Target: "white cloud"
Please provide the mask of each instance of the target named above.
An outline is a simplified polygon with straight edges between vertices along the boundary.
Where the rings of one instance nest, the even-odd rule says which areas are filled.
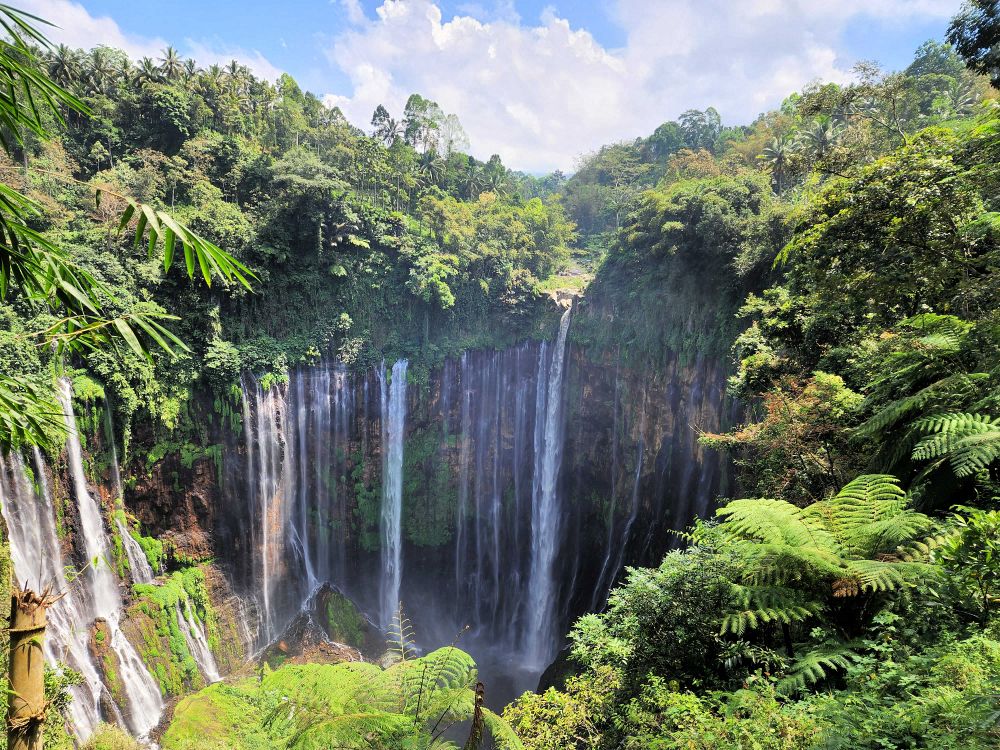
[[[363,24],[366,20],[366,16],[359,0],[339,0],[349,22],[355,25]]]
[[[626,35],[622,49],[605,49],[587,31],[575,29],[550,6],[535,25],[522,23],[509,2],[471,2],[448,20],[434,0],[384,0],[373,19],[367,19],[336,37],[326,51],[330,61],[350,79],[350,91],[326,98],[341,107],[352,121],[365,125],[380,102],[399,115],[409,93],[419,92],[460,116],[478,157],[500,152],[507,163],[526,170],[569,169],[578,155],[609,142],[646,133],[686,109],[716,106],[727,122],[746,122],[812,79],[846,81],[853,62],[839,53],[842,32],[851,21],[901,22],[951,16],[959,0],[616,0],[611,13]]]
[[[107,16],[93,17],[80,3],[69,0],[20,0],[17,4],[18,8],[44,19],[56,27],[41,27],[45,34],[53,43],[62,43],[75,48],[89,49],[99,45],[105,45],[125,50],[134,60],[145,56],[157,57],[168,43],[161,38],[140,36],[125,33],[114,20]]]
[[[54,44],[63,43],[72,47],[87,49],[100,45],[106,45],[124,50],[134,59],[148,57],[158,60],[169,43],[161,38],[130,34],[122,30],[111,17],[94,17],[79,3],[72,0],[19,0],[16,7],[51,22],[56,27],[42,27],[46,35]],[[202,66],[227,63],[234,59],[250,68],[256,75],[273,81],[283,72],[271,63],[258,51],[244,49],[213,41],[187,39],[184,46],[178,45],[181,55],[195,59]]]

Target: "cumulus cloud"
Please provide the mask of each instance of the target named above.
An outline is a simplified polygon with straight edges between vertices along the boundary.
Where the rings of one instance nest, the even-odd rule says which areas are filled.
[[[62,43],[72,47],[86,49],[101,45],[123,49],[135,60],[146,56],[158,60],[169,43],[165,39],[125,33],[111,17],[91,15],[82,4],[71,0],[18,0],[18,8],[48,21],[55,25],[44,29],[46,35],[54,44]],[[260,52],[227,45],[216,40],[187,39],[184,45],[176,45],[183,56],[195,59],[202,66],[227,63],[235,59],[252,70],[256,75],[273,81],[283,72],[271,63]]]
[[[717,106],[727,123],[746,122],[793,90],[814,79],[845,81],[854,60],[843,59],[838,51],[845,26],[859,20],[886,22],[948,17],[956,11],[956,0],[739,0],[615,0],[611,16],[625,33],[626,43],[619,49],[606,49],[586,30],[575,29],[551,7],[533,25],[522,22],[509,2],[469,3],[448,19],[434,0],[384,0],[373,19],[365,18],[335,38],[326,51],[329,60],[350,79],[350,90],[325,97],[356,123],[366,123],[380,102],[399,114],[408,95],[416,91],[438,102],[447,111],[459,114],[478,156],[501,153],[508,164],[533,171],[572,167],[577,156],[604,143],[648,133],[660,123],[691,107]]]

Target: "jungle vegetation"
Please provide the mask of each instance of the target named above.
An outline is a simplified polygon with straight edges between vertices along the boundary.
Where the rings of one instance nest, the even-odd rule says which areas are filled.
[[[702,435],[705,444],[734,456],[743,493],[686,532],[657,569],[631,569],[602,612],[580,618],[569,635],[572,675],[544,692],[525,694],[496,718],[480,710],[474,667],[459,651],[421,657],[445,675],[429,695],[455,717],[493,730],[504,744],[529,748],[991,748],[1000,740],[1000,124],[996,0],[973,0],[956,17],[946,42],[928,41],[905,71],[890,73],[863,63],[853,85],[811,84],[747,126],[725,126],[717,110],[689,111],[644,138],[608,146],[582,160],[574,175],[527,176],[470,156],[458,118],[416,93],[397,114],[381,106],[361,128],[286,77],[263,82],[237,63],[203,69],[168,47],[159,59],[130,60],[118,50],[50,47],[23,15],[9,9],[0,67],[11,96],[0,109],[0,318],[0,443],[58,445],[58,430],[31,404],[44,404],[57,373],[86,374],[110,393],[130,461],[156,445],[204,442],[198,411],[221,411],[246,369],[282,378],[289,368],[333,356],[358,367],[403,352],[414,358],[416,375],[467,346],[496,346],[552,330],[545,291],[594,275],[587,297],[614,301],[627,322],[615,335],[637,362],[656,362],[664,349],[731,351],[733,395],[747,405],[746,421],[732,432]],[[284,669],[244,684],[209,687],[223,714],[252,715],[260,748],[336,737],[344,715],[367,723],[358,747],[441,746],[426,705],[414,707],[406,653],[400,667]],[[584,312],[577,339],[598,349],[611,341]],[[274,702],[299,700],[301,725],[273,721]],[[201,725],[168,731],[166,746],[182,748]],[[93,747],[126,746],[111,730],[94,739]],[[305,701],[301,691],[321,679],[330,690]],[[695,305],[707,287],[720,301],[711,311]],[[60,682],[50,675],[49,694],[59,708]]]

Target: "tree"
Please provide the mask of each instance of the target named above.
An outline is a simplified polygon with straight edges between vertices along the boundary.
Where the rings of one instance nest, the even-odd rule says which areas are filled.
[[[933,524],[929,518],[908,508],[910,502],[894,477],[883,475],[864,475],[850,482],[835,496],[802,509],[782,500],[736,500],[716,512],[722,520],[718,527],[698,526],[692,536],[694,542],[732,554],[739,577],[734,595],[736,606],[723,617],[722,631],[741,636],[747,631],[778,624],[783,632],[787,657],[796,659],[782,683],[791,690],[825,679],[829,671],[847,668],[854,655],[850,640],[860,632],[856,617],[844,616],[829,618],[840,625],[836,637],[817,643],[809,636],[804,654],[796,655],[791,625],[807,624],[823,612],[833,609],[848,610],[852,605],[864,608],[871,597],[898,589],[934,572],[930,565],[918,559],[928,551],[923,541]]]
[[[380,104],[376,109],[373,114],[371,122],[373,129],[372,135],[383,142],[387,146],[391,146],[399,138],[403,135],[404,131],[403,125],[393,118],[390,115],[386,108]]]
[[[181,77],[184,71],[184,64],[177,51],[172,46],[168,46],[163,52],[163,56],[160,60],[159,70],[167,81],[173,81]]]
[[[780,194],[785,186],[784,179],[788,170],[789,162],[795,149],[794,143],[785,136],[775,136],[763,150],[760,158],[770,167],[775,186],[775,191]]]
[[[107,50],[101,46],[91,51],[88,61],[88,78],[91,89],[94,93],[108,94],[111,89],[115,77],[115,73]]]
[[[815,162],[823,161],[828,155],[842,134],[844,129],[842,125],[835,122],[833,118],[827,115],[823,115],[814,120],[812,124],[802,132],[802,141]]]
[[[469,139],[457,116],[453,114],[449,114],[443,120],[440,125],[439,146],[446,159],[453,153],[463,151],[469,147]]]
[[[48,72],[51,78],[63,88],[68,88],[79,81],[81,73],[81,65],[78,52],[61,43],[49,56]]]
[[[994,87],[1000,88],[1000,0],[967,0],[959,13],[952,21],[947,34],[947,39],[955,48],[970,69],[989,76]]]
[[[680,126],[683,133],[685,144],[692,150],[706,149],[714,152],[717,140],[722,131],[721,117],[715,108],[709,107],[706,111],[694,110],[685,111],[679,118]]]
[[[403,121],[404,133],[407,143],[424,152],[437,149],[440,128],[444,115],[437,103],[423,98],[418,94],[412,94],[408,99],[404,109]]]
[[[953,528],[935,554],[936,558],[942,561],[954,578],[964,590],[961,594],[970,595],[980,610],[978,614],[981,624],[987,625],[996,606],[1000,604],[1000,511],[986,511],[969,508],[958,508],[959,512],[953,518]]]

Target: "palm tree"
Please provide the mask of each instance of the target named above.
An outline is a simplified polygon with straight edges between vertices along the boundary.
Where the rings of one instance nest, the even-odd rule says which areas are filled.
[[[48,68],[49,74],[57,83],[65,88],[70,87],[78,81],[81,73],[80,57],[77,51],[70,48],[66,44],[61,44],[50,53]]]
[[[761,159],[770,166],[775,183],[776,192],[780,194],[783,189],[784,179],[789,161],[794,152],[794,143],[783,135],[774,138],[762,151]]]
[[[196,63],[193,59],[188,59],[184,61],[184,73],[185,79],[189,81],[195,78],[198,72],[198,69]]]
[[[803,132],[802,139],[811,152],[815,161],[821,160],[827,156],[842,134],[844,127],[838,124],[829,116],[824,115],[817,118],[810,127]]]
[[[468,200],[473,200],[478,197],[479,193],[484,186],[484,175],[481,165],[473,159],[470,158],[464,175],[463,184]]]
[[[979,102],[979,98],[971,81],[966,79],[953,81],[949,87],[946,95],[952,112],[957,115],[964,115],[970,113]]]
[[[177,51],[172,46],[168,46],[163,52],[163,56],[160,60],[161,64],[159,68],[166,80],[171,81],[178,79],[184,72],[184,64]]]
[[[137,66],[136,83],[159,82],[161,77],[160,70],[154,61],[148,57],[143,57]]]
[[[106,48],[98,47],[91,51],[88,61],[89,67],[88,74],[91,90],[95,93],[105,94],[110,93],[116,74],[113,64]]]
[[[419,170],[420,174],[428,185],[432,184],[438,185],[444,173],[446,166],[446,162],[435,151],[431,150],[426,152],[422,155]]]
[[[487,186],[490,192],[494,193],[499,198],[503,198],[510,192],[510,180],[508,172],[505,168],[501,167],[488,170],[486,177]]]
[[[224,79],[224,74],[222,68],[217,64],[213,64],[205,71],[208,81],[217,88],[221,88],[221,85]]]
[[[124,85],[129,85],[134,82],[135,74],[135,69],[130,59],[126,56],[122,56],[118,63],[117,69],[115,72],[116,77]]]

